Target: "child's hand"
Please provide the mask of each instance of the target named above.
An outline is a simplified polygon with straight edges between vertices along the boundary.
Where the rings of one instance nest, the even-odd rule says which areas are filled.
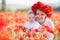
[[[47,34],[43,34],[43,35],[46,39],[48,36]]]

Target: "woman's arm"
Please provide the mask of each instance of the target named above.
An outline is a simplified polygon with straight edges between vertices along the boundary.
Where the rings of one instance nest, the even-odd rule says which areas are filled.
[[[45,27],[47,31],[54,34],[54,31],[50,26],[43,24],[43,27]]]

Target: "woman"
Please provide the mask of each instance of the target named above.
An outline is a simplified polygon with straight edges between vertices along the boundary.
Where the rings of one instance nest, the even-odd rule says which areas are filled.
[[[46,40],[53,40],[54,36],[53,32],[54,34],[53,29],[54,31],[54,26],[53,22],[48,18],[51,17],[52,11],[52,7],[44,4],[40,2],[38,2],[36,3],[33,5],[32,4],[32,8],[31,6],[32,10],[36,16],[36,20],[39,22],[40,26],[44,26],[43,25],[47,27],[45,28],[49,31],[45,32],[49,35],[48,36]],[[48,30],[51,29],[50,31]]]

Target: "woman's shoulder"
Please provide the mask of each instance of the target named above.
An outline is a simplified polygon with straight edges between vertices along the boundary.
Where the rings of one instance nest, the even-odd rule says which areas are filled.
[[[45,23],[47,25],[54,28],[54,23],[48,18],[46,18]]]

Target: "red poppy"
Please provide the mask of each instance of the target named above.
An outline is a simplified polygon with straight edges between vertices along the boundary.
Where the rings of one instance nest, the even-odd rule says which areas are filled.
[[[60,33],[60,24],[56,26],[57,29]]]
[[[21,18],[16,18],[15,21],[17,23],[24,23],[24,20]]]
[[[19,40],[24,40],[24,39],[23,35],[20,35]]]
[[[9,34],[5,32],[0,30],[0,40],[12,40],[12,38]]]
[[[27,31],[25,35],[29,37],[31,36],[31,31]]]
[[[0,29],[4,28],[5,27],[9,24],[9,20],[6,19],[2,17],[0,17]]]
[[[35,29],[35,32],[39,32],[40,30],[39,29]]]
[[[24,32],[25,28],[26,27],[19,25],[15,27],[17,28],[15,29],[19,30],[23,30]]]
[[[39,40],[39,36],[36,34],[31,35],[33,36],[34,40]]]

